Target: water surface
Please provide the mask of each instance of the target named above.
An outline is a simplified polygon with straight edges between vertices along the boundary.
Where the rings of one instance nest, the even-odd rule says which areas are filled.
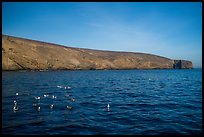
[[[176,134],[192,135],[202,133],[202,69],[193,69],[191,70],[94,70],[72,71],[58,71],[36,72],[26,72],[22,71],[10,72],[2,72],[2,133],[5,134],[116,134],[147,135]],[[18,111],[13,111],[14,101],[16,98],[19,109]],[[41,108],[39,112],[33,104],[37,104]],[[38,101],[34,98],[38,96],[42,98]],[[72,110],[68,110],[66,106],[72,106]],[[50,108],[50,104],[54,104],[54,109]],[[70,99],[76,98],[75,103]],[[107,107],[108,103],[110,106],[109,110]],[[44,94],[49,96],[44,98]],[[51,98],[54,95],[56,99]],[[71,87],[66,89],[63,87]],[[18,91],[18,96],[15,95]]]

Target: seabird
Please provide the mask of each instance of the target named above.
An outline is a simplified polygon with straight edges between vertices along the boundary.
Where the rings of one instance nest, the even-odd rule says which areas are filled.
[[[56,86],[59,88],[63,88],[63,86]]]
[[[35,103],[33,103],[33,106],[36,107],[38,105]]]
[[[18,101],[14,100],[14,104],[18,103],[16,102]]]
[[[66,87],[65,85],[64,89],[71,89],[71,87],[69,86]]]
[[[51,110],[54,106],[53,103],[52,105],[50,105]]]
[[[69,94],[65,94],[66,98],[67,97],[71,96]]]
[[[40,105],[38,108],[38,111],[40,111]]]
[[[14,108],[14,111],[17,111],[18,109],[18,107],[15,103],[13,110]]]
[[[75,102],[77,100],[74,98],[72,98],[72,101]]]
[[[70,110],[73,108],[71,106],[67,106],[67,109]]]
[[[110,110],[110,105],[108,103],[107,108],[109,112]]]
[[[49,95],[44,94],[44,97],[48,97]]]
[[[36,100],[40,100],[40,97],[35,97]]]
[[[53,95],[52,98],[55,99],[56,99],[56,96]]]
[[[20,94],[16,93],[17,96]]]
[[[71,89],[70,85],[69,87],[68,85],[67,89]]]

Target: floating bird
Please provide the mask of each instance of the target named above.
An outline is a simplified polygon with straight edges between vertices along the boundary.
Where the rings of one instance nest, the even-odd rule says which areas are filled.
[[[50,105],[51,110],[54,106],[53,103],[52,105]]]
[[[67,97],[71,96],[69,94],[65,94],[66,98]]]
[[[14,109],[13,107],[14,111],[16,111],[18,110],[18,106],[16,105],[14,105]]]
[[[67,89],[71,89],[72,88],[68,86]]]
[[[17,104],[17,102],[18,101],[14,100],[14,104]]]
[[[15,101],[14,99],[14,110],[18,110],[17,103],[16,99]]]
[[[73,108],[71,106],[67,106],[67,109],[70,110]]]
[[[49,95],[44,94],[44,97],[48,97]]]
[[[71,89],[71,87],[69,86],[66,87],[65,85],[64,89]]]
[[[59,88],[63,88],[63,86],[56,86]]]
[[[35,103],[32,104],[34,105],[32,106],[37,107],[37,104]]]
[[[40,106],[38,106],[37,110],[40,111]]]
[[[53,95],[52,98],[54,99],[58,98],[57,97]]]
[[[36,100],[40,100],[40,97],[35,97]]]
[[[72,101],[75,102],[77,100],[74,98],[72,98]]]
[[[18,109],[17,103],[14,99],[14,108],[13,106],[14,111],[17,111]]]
[[[20,94],[16,93],[17,96]]]
[[[109,104],[107,105],[108,111],[110,111],[110,105]]]

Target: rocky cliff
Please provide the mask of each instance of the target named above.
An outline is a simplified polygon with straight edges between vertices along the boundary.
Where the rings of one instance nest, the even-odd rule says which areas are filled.
[[[192,68],[192,62],[188,61],[178,61],[163,57],[150,54],[141,53],[125,52],[121,52],[107,51],[86,49],[69,47],[43,42],[20,38],[4,35],[2,35],[2,70],[56,70],[67,69],[71,70],[88,69],[161,69],[184,68]]]
[[[192,68],[192,62],[191,61],[183,60],[174,60],[174,64],[173,68],[176,69],[187,69]]]

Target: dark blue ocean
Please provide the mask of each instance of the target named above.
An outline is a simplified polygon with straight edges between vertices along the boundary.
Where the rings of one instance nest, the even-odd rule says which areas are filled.
[[[35,72],[30,71],[2,72],[2,133],[15,135],[22,134],[80,134],[84,135],[97,134],[142,135],[172,135],[176,134],[187,135],[202,134],[202,69],[176,70],[93,70],[71,71],[51,71]],[[16,100],[18,110],[14,110],[14,99]],[[67,105],[73,108],[68,110]],[[41,97],[37,101],[35,97]],[[49,108],[51,104],[54,108]],[[108,103],[110,107],[107,107]]]

